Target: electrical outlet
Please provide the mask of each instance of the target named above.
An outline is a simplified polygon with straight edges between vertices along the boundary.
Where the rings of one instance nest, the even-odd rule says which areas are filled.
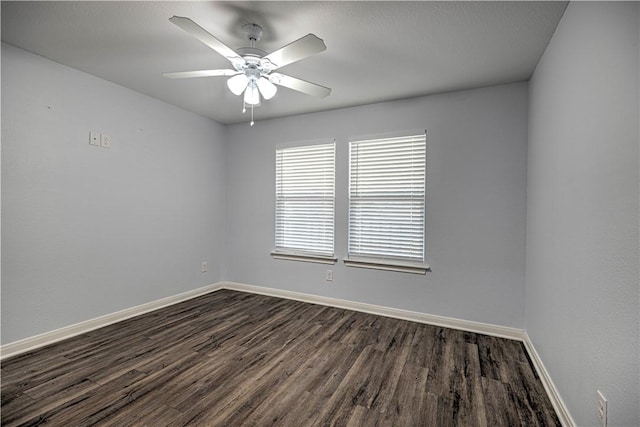
[[[333,271],[331,270],[327,270],[325,280],[328,281],[333,281]]]
[[[111,148],[111,138],[109,135],[103,134],[101,136],[101,144],[100,142],[101,147],[106,148]]]
[[[208,271],[208,264],[205,260],[205,262],[202,262],[201,267],[201,272],[203,273]]]
[[[607,406],[608,402],[606,398],[604,396],[601,391],[597,390],[598,402],[598,417],[603,427],[607,427]]]

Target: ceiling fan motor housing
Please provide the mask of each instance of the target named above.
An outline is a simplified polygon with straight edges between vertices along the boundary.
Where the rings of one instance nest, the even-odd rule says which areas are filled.
[[[261,72],[258,68],[257,65],[251,64],[249,64],[244,72],[247,77],[248,77],[249,81],[255,81],[260,78],[262,73]]]

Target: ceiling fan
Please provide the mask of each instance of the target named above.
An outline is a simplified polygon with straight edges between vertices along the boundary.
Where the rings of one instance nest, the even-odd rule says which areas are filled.
[[[226,58],[232,65],[234,69],[220,69],[162,73],[164,77],[175,79],[186,78],[225,76],[230,77],[227,81],[227,85],[232,93],[239,96],[244,93],[244,113],[248,104],[251,108],[252,116],[251,125],[253,125],[253,107],[260,106],[261,96],[266,100],[273,98],[277,91],[277,86],[287,87],[296,91],[319,97],[327,97],[332,90],[323,86],[273,71],[282,67],[326,50],[326,46],[322,40],[313,34],[309,34],[269,54],[255,46],[256,42],[260,40],[263,30],[259,25],[250,23],[243,26],[243,30],[247,34],[250,46],[233,50],[190,19],[185,17],[173,16],[168,20]]]

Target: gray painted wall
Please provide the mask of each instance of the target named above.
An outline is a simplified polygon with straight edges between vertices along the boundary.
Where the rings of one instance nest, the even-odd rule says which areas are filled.
[[[251,128],[248,123],[229,126],[227,153],[228,280],[409,310],[519,328],[524,327],[524,284],[526,185],[527,83],[519,83],[265,121],[259,121]],[[336,181],[336,253],[340,258],[346,255],[347,233],[348,137],[413,129],[426,129],[428,141],[426,231],[426,255],[433,272],[422,275],[345,267],[341,260],[334,266],[272,259],[270,253],[274,246],[274,159],[276,144],[335,137],[337,142]],[[334,282],[325,282],[326,269],[334,270]]]
[[[528,158],[526,329],[578,426],[600,425],[596,416],[596,390],[600,389],[609,400],[609,426],[640,426],[639,409],[639,248],[639,174],[639,67],[638,63],[640,18],[637,3],[570,3],[530,83],[529,145]]]
[[[6,343],[213,283],[222,279],[221,265],[224,257],[225,128],[217,123],[81,72],[2,44],[2,342]],[[88,131],[104,132],[112,137],[113,145],[109,150],[88,145]],[[209,271],[205,275],[200,272],[201,261],[209,261]]]

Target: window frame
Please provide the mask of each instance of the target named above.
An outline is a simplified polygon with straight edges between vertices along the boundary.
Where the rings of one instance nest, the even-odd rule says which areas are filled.
[[[274,259],[310,262],[326,264],[334,264],[337,260],[335,253],[336,227],[336,168],[337,146],[335,139],[321,139],[319,140],[307,141],[277,145],[275,151],[274,176],[275,180],[274,197],[274,248],[270,254]],[[331,229],[332,233],[331,244],[331,252],[316,251],[303,248],[296,248],[292,246],[278,246],[283,243],[279,241],[279,209],[282,205],[282,194],[279,194],[278,180],[283,178],[278,176],[281,165],[279,165],[279,152],[290,150],[309,149],[322,145],[332,145],[333,152],[332,161],[332,190]]]
[[[419,130],[355,137],[349,138],[349,168],[348,191],[347,255],[344,259],[345,266],[421,274],[425,274],[430,268],[426,261],[426,198],[427,188],[426,184],[427,176],[427,131]],[[424,140],[424,174],[422,178],[422,248],[422,259],[418,260],[394,256],[389,254],[379,255],[363,252],[364,253],[353,252],[352,245],[352,232],[354,225],[352,221],[352,211],[353,207],[352,192],[354,188],[353,165],[353,148],[355,144],[363,145],[368,142],[374,143],[382,143],[386,140],[416,137],[423,136]]]

